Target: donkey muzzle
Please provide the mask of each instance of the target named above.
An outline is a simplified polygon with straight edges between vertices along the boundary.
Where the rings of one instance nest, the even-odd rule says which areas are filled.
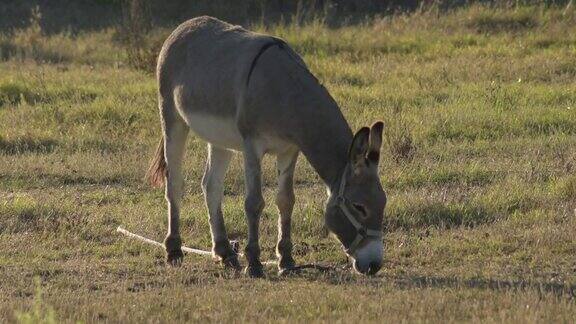
[[[372,239],[362,246],[356,250],[353,257],[354,259],[353,263],[354,269],[358,272],[362,274],[373,275],[377,273],[380,269],[382,265],[383,257],[383,245],[382,241],[378,240]]]

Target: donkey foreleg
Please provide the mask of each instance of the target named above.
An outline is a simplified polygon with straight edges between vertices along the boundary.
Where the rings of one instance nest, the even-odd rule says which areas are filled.
[[[293,182],[294,172],[298,156],[298,152],[289,151],[285,153],[278,155],[277,160],[278,182],[278,191],[276,197],[276,204],[278,208],[280,216],[278,222],[278,240],[276,248],[276,253],[279,259],[278,267],[281,272],[295,267],[295,263],[292,254],[291,227],[291,218],[295,201],[295,197],[293,187]]]
[[[255,143],[249,140],[244,140],[244,151],[245,183],[246,187],[245,210],[248,226],[248,240],[245,252],[248,264],[245,272],[252,277],[264,277],[261,261],[260,263],[259,226],[260,216],[265,204],[262,194],[261,182],[261,164],[262,154],[258,152]]]
[[[208,144],[208,157],[204,174],[202,181],[202,186],[206,204],[208,210],[210,227],[212,239],[212,248],[213,254],[219,257],[225,265],[239,270],[240,266],[237,256],[230,245],[226,231],[222,210],[222,203],[225,175],[233,153],[231,151],[213,146],[214,145]]]

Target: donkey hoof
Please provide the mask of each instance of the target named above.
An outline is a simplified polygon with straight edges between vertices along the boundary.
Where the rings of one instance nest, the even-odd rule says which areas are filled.
[[[284,270],[289,270],[293,269],[296,265],[294,259],[291,257],[284,257],[282,258],[281,258],[278,264],[278,268],[280,272]]]
[[[236,271],[240,271],[241,270],[241,266],[238,259],[237,255],[232,255],[230,256],[222,259],[222,262],[225,268],[230,269],[232,269]]]
[[[301,270],[297,267],[295,266],[291,266],[293,267],[279,268],[278,275],[281,276],[288,276],[299,273],[300,271]]]
[[[292,274],[298,272],[298,268],[297,268],[294,260],[290,257],[285,257],[280,260],[278,266],[278,272],[279,276],[284,276]]]
[[[261,266],[248,266],[245,268],[245,272],[249,277],[254,278],[264,278],[264,274],[263,267]]]
[[[166,261],[168,265],[175,267],[177,267],[181,265],[183,261],[183,252],[180,250],[172,250],[174,251],[169,251],[167,252]]]
[[[183,253],[181,249],[182,242],[180,237],[169,236],[168,235],[164,241],[164,245],[166,250],[167,257],[166,258],[168,264],[172,266],[177,266],[181,265],[183,258]]]
[[[278,264],[278,268],[279,272],[278,271],[279,276],[284,276],[292,274],[297,273],[299,269],[296,266],[296,264],[294,260],[291,256],[287,256],[281,258]]]

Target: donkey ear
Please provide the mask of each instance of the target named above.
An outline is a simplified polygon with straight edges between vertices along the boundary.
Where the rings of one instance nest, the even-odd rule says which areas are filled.
[[[369,144],[369,148],[367,158],[370,162],[377,164],[379,160],[382,142],[382,137],[384,125],[382,121],[377,121],[372,125],[370,129]]]
[[[366,157],[369,147],[369,143],[370,129],[367,127],[362,127],[355,135],[352,141],[349,152],[349,156],[350,162],[355,169],[363,166],[366,167],[367,163]]]

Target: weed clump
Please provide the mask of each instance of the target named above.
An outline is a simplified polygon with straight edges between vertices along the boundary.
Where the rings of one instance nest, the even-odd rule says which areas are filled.
[[[30,60],[40,63],[62,63],[71,59],[71,53],[76,45],[69,41],[71,37],[66,33],[59,35],[50,37],[46,36],[41,24],[42,20],[42,14],[39,7],[35,6],[31,11],[28,28],[18,29],[11,33],[0,34],[0,59],[5,60],[16,59],[21,61]]]
[[[48,324],[53,324],[58,323],[55,311],[52,307],[46,304],[42,297],[42,291],[40,279],[35,277],[36,292],[34,297],[34,301],[32,307],[29,311],[25,312],[16,312],[15,316],[18,322],[24,324],[33,324],[37,323]]]
[[[552,187],[552,193],[560,199],[576,199],[576,176],[570,176],[557,180]]]
[[[142,70],[148,72],[153,72],[155,69],[157,57],[163,42],[164,35],[151,32],[152,28],[152,19],[150,5],[147,1],[137,0],[127,0],[122,3],[123,18],[122,22],[117,28],[115,38],[123,47],[126,53],[128,65],[138,70]]]
[[[0,135],[0,154],[14,155],[28,153],[48,153],[53,151],[58,145],[57,141],[47,138],[37,138],[30,136],[24,136],[16,138],[11,139],[5,138]]]
[[[392,125],[386,133],[385,131],[385,141],[390,151],[391,156],[396,163],[412,161],[415,155],[416,151],[416,146],[414,142],[412,134],[407,125],[404,121],[401,121],[396,124]]]
[[[535,16],[533,11],[528,8],[518,8],[515,10],[490,10],[485,7],[477,7],[477,11],[472,11],[467,23],[467,27],[479,33],[485,33],[520,32],[532,29],[538,26],[539,22]]]
[[[39,98],[37,94],[33,93],[28,87],[20,83],[14,82],[7,82],[5,83],[0,83],[0,107],[6,104],[9,105],[17,105],[22,102],[32,103],[36,102]]]
[[[85,229],[87,228],[88,220],[85,216],[78,212],[72,204],[63,203],[59,205],[38,201],[26,195],[17,195],[0,204],[0,234],[32,233],[43,235],[51,235],[60,232],[70,232],[74,231],[80,235],[86,233]]]

